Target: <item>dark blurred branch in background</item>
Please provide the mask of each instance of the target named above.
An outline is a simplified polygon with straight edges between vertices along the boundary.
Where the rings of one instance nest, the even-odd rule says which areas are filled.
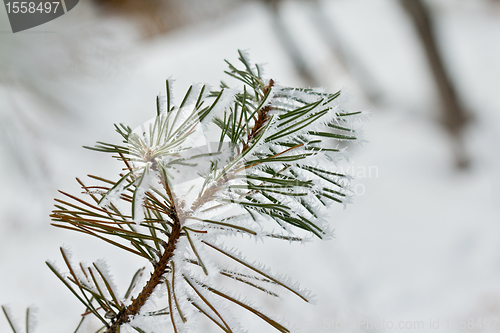
[[[373,77],[360,60],[341,39],[330,19],[326,16],[319,0],[306,0],[305,2],[309,4],[312,18],[312,23],[318,34],[323,40],[330,50],[332,54],[339,62],[343,69],[354,77],[367,98],[374,104],[380,101],[381,93],[378,89]],[[311,64],[307,61],[299,50],[298,41],[294,39],[292,34],[283,19],[282,14],[282,10],[283,0],[263,0],[263,1],[272,15],[275,32],[279,41],[293,64],[297,72],[306,84],[310,86],[317,86],[321,84],[311,68]]]
[[[466,126],[469,122],[470,118],[458,97],[451,80],[445,68],[443,60],[438,49],[429,10],[422,0],[399,0],[411,18],[414,24],[425,50],[426,56],[439,91],[439,97],[441,100],[442,115],[440,120],[445,129],[453,139],[454,151],[456,162],[458,168],[467,168],[470,163],[469,158],[464,146],[463,139],[463,133]]]
[[[297,72],[304,81],[305,84],[309,86],[316,86],[320,85],[317,79],[313,73],[307,62],[304,58],[281,16],[280,11],[280,6],[283,0],[263,0],[272,15],[274,28],[277,35],[278,39],[288,56],[291,60]]]
[[[331,19],[329,19],[321,5],[321,0],[309,0],[308,2],[311,6],[312,22],[318,33],[323,39],[328,46],[331,52],[338,60],[345,70],[347,70],[356,80],[365,94],[366,98],[374,104],[379,104],[382,94],[374,78],[363,63],[341,37]]]

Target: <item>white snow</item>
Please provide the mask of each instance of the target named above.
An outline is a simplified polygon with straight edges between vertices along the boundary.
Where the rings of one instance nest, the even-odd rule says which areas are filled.
[[[332,93],[347,85],[354,94],[352,110],[373,110],[369,121],[363,124],[368,143],[361,147],[350,147],[352,171],[375,166],[378,173],[354,172],[354,203],[343,212],[341,205],[332,205],[329,222],[336,237],[331,241],[302,244],[270,239],[257,243],[241,237],[225,241],[226,247],[238,246],[249,260],[259,260],[316,293],[317,306],[312,306],[292,295],[280,303],[255,293],[255,303],[275,317],[286,317],[299,332],[316,333],[330,332],[332,321],[424,321],[429,332],[429,320],[439,320],[440,328],[431,331],[462,331],[446,329],[447,319],[500,318],[500,253],[499,164],[500,120],[498,92],[500,74],[500,7],[485,0],[428,1],[434,5],[440,42],[461,97],[475,117],[466,134],[466,144],[474,163],[471,171],[461,172],[454,170],[449,140],[436,122],[435,89],[412,27],[394,0],[340,0],[322,2],[326,13],[342,39],[370,71],[384,95],[382,106],[369,105],[355,79],[343,70],[313,30],[304,2],[286,2],[284,14],[312,67],[325,89]],[[265,74],[281,85],[298,86],[302,84],[273,32],[271,17],[260,3],[248,3],[213,20],[195,24],[149,40],[138,40],[137,33],[127,21],[115,18],[108,21],[97,15],[88,2],[81,2],[70,13],[28,32],[11,35],[4,10],[0,10],[0,182],[2,186],[0,193],[0,304],[9,304],[15,317],[22,323],[26,307],[34,303],[39,307],[37,333],[74,332],[84,308],[45,265],[45,259],[64,267],[58,246],[68,243],[77,257],[88,262],[105,257],[111,268],[117,286],[122,296],[136,270],[150,263],[90,237],[49,226],[49,216],[57,188],[74,194],[82,191],[73,177],[78,176],[88,185],[87,173],[115,179],[122,166],[105,154],[81,149],[81,145],[93,145],[95,141],[120,142],[121,138],[113,131],[112,123],[123,123],[134,128],[156,115],[155,93],[164,89],[166,77],[176,78],[174,96],[177,103],[193,80],[217,86],[226,68],[224,57],[236,64],[237,48],[247,50],[253,62],[265,62]],[[267,332],[270,328],[245,311],[238,314],[238,320],[247,330]],[[6,319],[0,317],[0,332],[10,332]],[[215,326],[202,321],[204,332],[218,332]],[[90,321],[85,332],[95,332],[98,326]]]

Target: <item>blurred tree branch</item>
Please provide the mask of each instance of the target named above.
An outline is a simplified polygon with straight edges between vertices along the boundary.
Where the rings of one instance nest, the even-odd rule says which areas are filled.
[[[382,94],[374,78],[366,67],[356,54],[345,42],[337,31],[335,26],[325,13],[325,11],[321,4],[321,0],[307,0],[311,5],[312,22],[317,31],[318,35],[325,41],[330,51],[338,60],[344,69],[352,74],[362,89],[365,95],[371,102],[375,104],[379,102]]]
[[[306,0],[305,2],[309,4],[312,24],[316,30],[319,37],[323,40],[330,50],[331,54],[337,59],[344,70],[354,76],[367,98],[373,103],[377,103],[381,94],[373,77],[357,56],[349,48],[341,39],[330,19],[326,16],[320,0]],[[281,10],[284,0],[262,0],[272,15],[274,28],[279,41],[290,59],[297,72],[307,85],[311,86],[315,86],[320,84],[319,80],[306,60],[300,51],[298,44],[283,19]]]
[[[439,52],[434,32],[430,11],[422,0],[400,0],[400,2],[412,20],[420,38],[433,76],[438,88],[441,101],[442,116],[440,120],[443,126],[453,139],[455,145],[454,150],[457,166],[460,168],[467,168],[470,162],[463,145],[463,132],[470,119],[470,118],[458,97],[455,89],[447,72],[442,58]]]
[[[264,0],[264,2],[272,16],[274,28],[277,35],[278,39],[288,56],[291,60],[297,72],[308,86],[314,86],[318,85],[318,81],[311,69],[304,58],[285,23],[282,18],[280,12],[280,6],[283,0]]]

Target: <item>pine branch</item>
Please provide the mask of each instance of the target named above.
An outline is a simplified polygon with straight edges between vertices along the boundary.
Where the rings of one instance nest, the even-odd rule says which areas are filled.
[[[143,288],[134,296],[143,269],[136,271],[124,296],[120,297],[106,269],[99,264],[73,267],[66,252],[60,249],[69,273],[64,275],[52,264],[46,263],[56,275],[85,306],[85,315],[93,315],[103,322],[103,333],[117,333],[122,325],[129,322],[138,333],[148,330],[133,323],[135,316],[151,318],[168,314],[175,332],[181,331],[193,314],[186,309],[192,308],[209,319],[225,332],[232,332],[238,325],[227,318],[228,312],[222,306],[223,302],[232,303],[250,311],[281,332],[289,332],[286,328],[254,306],[240,300],[217,286],[208,277],[219,274],[273,297],[280,297],[273,288],[282,288],[309,302],[309,294],[299,289],[287,279],[275,276],[267,267],[247,261],[241,254],[226,249],[215,238],[238,235],[304,242],[301,232],[322,238],[328,234],[328,227],[322,222],[329,202],[347,203],[349,198],[348,177],[332,169],[332,165],[342,156],[344,149],[339,146],[328,148],[324,140],[339,142],[359,139],[349,119],[365,115],[359,112],[345,112],[337,100],[342,93],[329,94],[317,89],[296,89],[277,86],[274,81],[262,79],[260,66],[252,66],[244,52],[239,51],[240,69],[228,62],[229,69],[226,73],[244,84],[243,90],[232,90],[222,82],[220,90],[209,92],[204,85],[192,85],[178,107],[172,101],[171,82],[166,81],[167,95],[157,97],[156,117],[135,130],[121,124],[114,127],[123,140],[121,145],[99,142],[91,149],[110,154],[126,166],[116,180],[89,175],[97,184],[89,186],[76,178],[88,200],[60,191],[67,199],[56,199],[56,207],[51,216],[54,226],[88,234],[149,261],[153,270]],[[142,311],[161,283],[166,286],[168,307],[147,311]],[[228,269],[217,264],[216,255],[230,259],[244,271]],[[266,228],[272,220],[281,228],[280,234]],[[216,134],[220,139],[214,143],[206,140]]]

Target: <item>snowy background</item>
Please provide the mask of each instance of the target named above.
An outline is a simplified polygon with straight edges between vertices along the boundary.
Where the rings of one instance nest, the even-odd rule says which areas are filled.
[[[368,143],[350,148],[353,158],[343,169],[355,176],[356,201],[344,211],[341,206],[332,209],[331,222],[337,238],[326,242],[316,241],[305,246],[291,246],[286,243],[272,242],[249,247],[252,258],[261,259],[275,270],[290,275],[317,294],[317,305],[306,304],[290,296],[285,302],[266,305],[275,316],[286,316],[298,332],[330,332],[332,321],[372,322],[375,326],[345,327],[336,331],[392,331],[386,327],[376,329],[375,324],[389,321],[409,327],[422,320],[425,326],[417,331],[500,331],[500,100],[500,3],[486,0],[429,0],[435,18],[438,43],[461,99],[474,119],[465,134],[465,146],[473,164],[466,170],[455,169],[450,139],[438,123],[436,89],[416,33],[404,10],[394,0],[323,0],[321,6],[343,42],[366,69],[380,96],[376,104],[366,98],[359,77],[349,74],[316,31],[308,2],[286,1],[281,13],[318,83],[333,92],[345,86],[356,96],[349,106],[353,110],[372,110],[371,120],[364,125],[364,135]],[[266,76],[286,86],[305,86],[275,33],[272,15],[260,1],[244,1],[238,4],[221,1],[205,15],[194,0],[184,5],[198,9],[185,16],[185,22],[163,33],[146,32],[128,16],[104,14],[92,3],[83,1],[71,12],[51,22],[25,32],[11,34],[5,11],[0,9],[0,304],[9,304],[15,316],[22,320],[26,306],[38,307],[38,332],[74,332],[83,307],[45,266],[45,259],[63,266],[58,247],[65,244],[73,250],[74,259],[89,262],[105,257],[118,284],[125,289],[132,274],[146,263],[94,239],[49,226],[49,216],[58,189],[79,193],[75,176],[116,174],[118,164],[105,155],[80,148],[98,141],[113,142],[120,140],[113,130],[113,122],[136,127],[155,115],[155,95],[163,91],[166,77],[176,78],[175,89],[179,97],[193,81],[217,85],[226,67],[223,58],[236,62],[238,48],[248,50],[254,62],[265,63]],[[251,332],[274,331],[249,313],[241,319]],[[447,329],[453,318],[455,324],[475,318],[474,328]],[[498,318],[495,330],[477,326],[477,320]],[[0,332],[9,332],[7,321],[1,317]],[[209,328],[200,327],[200,332],[210,332]],[[264,297],[256,302],[266,306]]]

